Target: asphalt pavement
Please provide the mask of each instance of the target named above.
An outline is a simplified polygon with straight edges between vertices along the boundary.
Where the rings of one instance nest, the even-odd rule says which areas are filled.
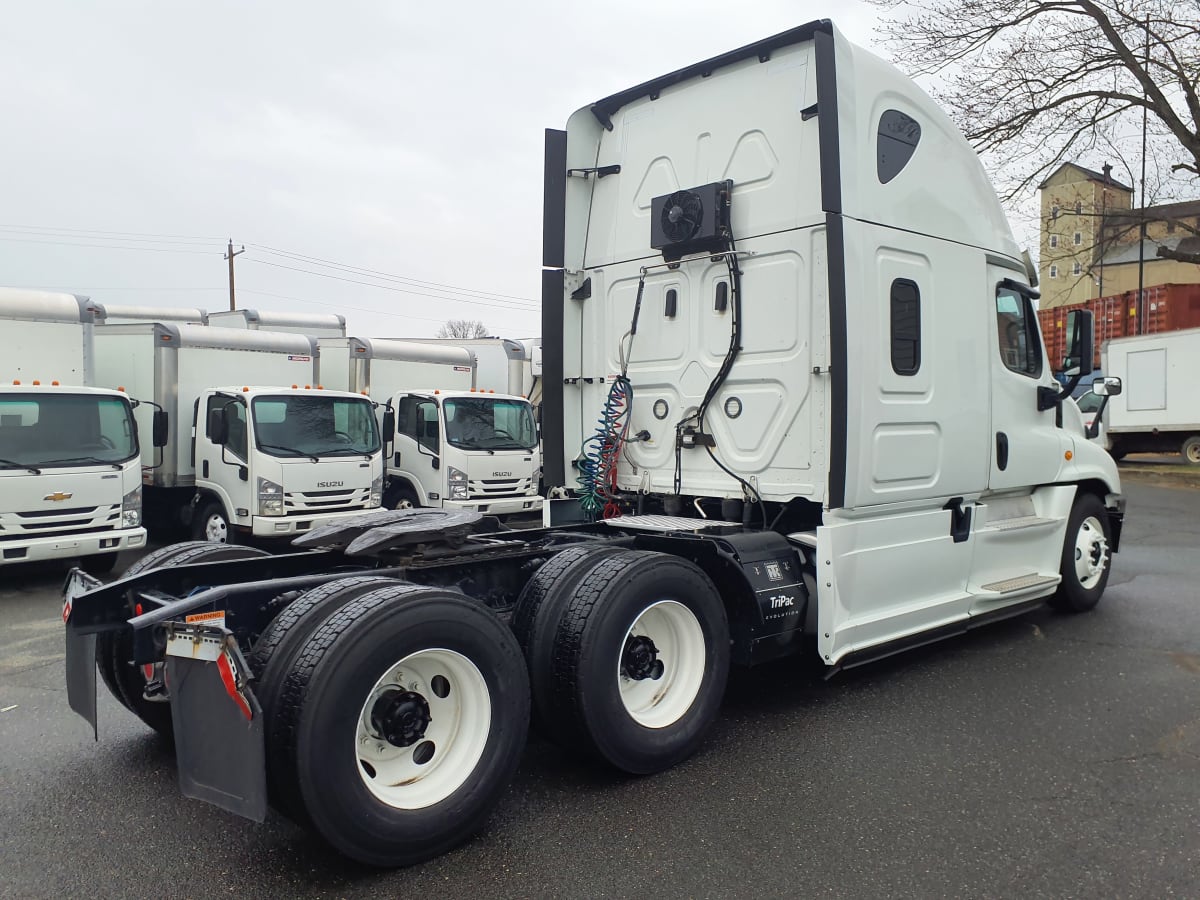
[[[641,779],[613,775],[532,738],[516,780],[485,830],[466,846],[411,870],[382,872],[351,865],[280,816],[255,825],[178,795],[173,758],[146,729],[100,690],[100,743],[65,704],[59,596],[63,569],[0,570],[0,897],[516,897],[1200,897],[1200,490],[1143,484],[1132,477],[1124,485],[1129,502],[1124,540],[1104,600],[1094,613],[1070,617],[1043,610],[825,680],[794,660],[733,674],[720,720],[699,755],[669,772]]]

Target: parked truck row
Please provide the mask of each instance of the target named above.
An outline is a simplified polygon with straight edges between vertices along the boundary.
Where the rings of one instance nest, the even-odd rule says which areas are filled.
[[[951,121],[910,80],[820,20],[708,59],[596,101],[546,133],[543,283],[543,480],[552,489],[541,529],[513,530],[471,508],[378,510],[310,530],[285,554],[211,543],[170,545],[149,554],[111,585],[74,569],[65,593],[68,702],[96,729],[96,674],[133,714],[174,740],[182,792],[261,822],[270,806],[310,828],[343,854],[373,865],[405,865],[446,851],[479,830],[517,770],[530,721],[569,751],[627,773],[649,774],[682,762],[701,746],[721,704],[729,667],[813,653],[831,673],[1050,603],[1064,612],[1086,612],[1102,598],[1125,510],[1114,460],[1088,440],[1070,392],[1093,367],[1093,320],[1085,310],[1070,319],[1068,385],[1056,383],[1036,320],[1034,269],[1019,249],[979,160]],[[473,478],[472,465],[440,454],[480,443],[458,428],[460,416],[502,427],[518,446],[474,449],[524,455],[525,415],[434,391],[412,391],[393,406],[397,430],[413,430],[397,464],[424,452]],[[1117,396],[1122,384],[1108,377],[1099,390]]]
[[[335,335],[317,338],[301,332],[323,326],[316,318],[272,317],[248,311],[246,328],[212,327],[218,316],[143,307],[106,307],[70,295],[0,290],[8,384],[0,387],[0,462],[7,489],[0,498],[5,562],[80,556],[94,573],[109,570],[120,551],[145,544],[146,529],[187,529],[196,540],[228,542],[248,537],[286,537],[378,506],[457,506],[497,515],[539,511],[539,452],[528,400],[476,391],[475,356],[465,347],[338,337],[345,322],[325,323]],[[110,506],[93,505],[92,481],[120,483]],[[419,421],[409,415],[416,390],[424,390]],[[265,322],[290,330],[268,331],[252,326]],[[121,477],[93,470],[112,463]]]

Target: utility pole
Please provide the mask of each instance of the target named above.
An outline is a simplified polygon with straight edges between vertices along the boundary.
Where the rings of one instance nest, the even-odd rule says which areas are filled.
[[[228,261],[229,289],[229,307],[230,311],[236,310],[235,293],[234,257],[244,252],[244,246],[235,251],[230,237],[227,253],[223,258]]]

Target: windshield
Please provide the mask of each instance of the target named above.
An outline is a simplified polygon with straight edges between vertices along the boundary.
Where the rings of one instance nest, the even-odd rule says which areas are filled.
[[[0,468],[37,467],[57,465],[78,466],[126,462],[140,453],[130,403],[125,398],[98,395],[55,393],[40,394],[24,393],[17,395],[0,396]]]
[[[1076,401],[1081,412],[1086,413],[1094,413],[1099,409],[1102,401],[1101,397],[1093,392],[1089,392],[1080,396]]]
[[[377,453],[381,445],[373,406],[367,399],[334,397],[317,395],[258,397],[253,400],[254,431],[258,448],[271,455],[280,457],[303,456],[369,455]]]
[[[530,404],[524,400],[481,397],[446,398],[443,405],[447,440],[451,445],[464,449],[509,450],[528,450],[537,445],[537,435]]]

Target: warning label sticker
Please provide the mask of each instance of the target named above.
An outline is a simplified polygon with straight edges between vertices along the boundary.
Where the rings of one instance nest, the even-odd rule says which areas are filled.
[[[287,360],[292,361],[311,362],[311,356],[303,355],[289,355]]]
[[[463,372],[470,372],[472,367],[465,366],[453,366],[454,371]]]
[[[195,624],[216,625],[223,628],[225,624],[225,610],[215,611],[192,614],[185,617],[185,624]]]

